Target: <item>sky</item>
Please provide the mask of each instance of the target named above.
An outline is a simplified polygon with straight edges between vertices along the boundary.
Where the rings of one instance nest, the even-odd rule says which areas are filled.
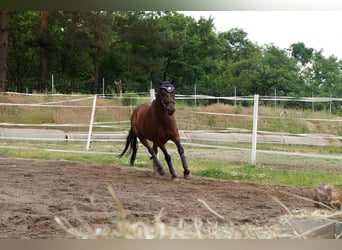
[[[342,11],[178,11],[186,15],[194,17],[197,21],[202,16],[207,19],[211,16],[214,20],[214,24],[217,32],[227,31],[232,28],[239,28],[248,33],[248,39],[260,45],[269,44],[273,44],[283,49],[289,48],[292,43],[303,42],[305,46],[317,50],[323,50],[322,54],[327,57],[333,55],[342,60]]]

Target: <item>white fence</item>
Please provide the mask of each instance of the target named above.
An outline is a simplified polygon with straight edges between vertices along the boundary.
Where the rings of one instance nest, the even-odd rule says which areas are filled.
[[[104,142],[125,141],[127,131],[130,125],[129,119],[121,120],[115,120],[108,122],[94,122],[94,118],[99,109],[123,108],[132,111],[134,107],[121,106],[117,105],[97,105],[97,96],[72,95],[68,95],[69,100],[59,101],[49,101],[29,104],[21,103],[0,102],[0,108],[5,107],[9,108],[13,106],[26,107],[35,112],[34,108],[49,109],[84,109],[84,120],[88,122],[72,123],[45,123],[41,124],[29,123],[12,123],[0,121],[0,140],[10,140],[47,141],[62,141],[66,142],[79,141],[84,141],[86,151],[89,150],[91,141],[100,141]],[[227,128],[223,131],[181,131],[181,137],[185,144],[189,144],[200,147],[215,147],[223,149],[243,150],[247,150],[251,152],[250,160],[252,164],[257,164],[257,153],[294,155],[304,157],[316,157],[336,159],[342,160],[342,155],[307,154],[296,152],[289,152],[265,150],[257,150],[258,143],[288,144],[297,144],[293,141],[303,145],[315,145],[324,146],[329,145],[332,141],[334,146],[342,147],[342,136],[337,135],[316,134],[312,135],[302,134],[296,135],[285,133],[281,133],[262,131],[258,131],[258,119],[263,118],[272,119],[280,117],[274,117],[258,116],[258,109],[259,105],[254,105],[253,115],[247,115],[227,113],[223,113],[203,112],[193,111],[195,113],[213,116],[230,116],[239,118],[250,118],[253,124],[252,131],[233,128]],[[215,97],[199,95],[177,95],[175,99],[182,100],[188,100],[213,99],[220,100],[243,101],[252,101],[256,104],[259,104],[259,96],[249,97]],[[302,98],[280,97],[260,97],[260,100],[267,101],[275,101],[275,107],[277,102],[282,101],[321,102],[342,102],[342,98]],[[304,120],[319,121],[330,123],[333,122],[341,126],[342,119],[331,119],[299,118]],[[228,146],[223,145],[226,143],[235,143],[238,142],[251,143],[250,149]],[[119,124],[124,128],[120,131],[106,131],[106,129],[110,129]],[[102,129],[102,132],[93,132],[94,127]],[[208,143],[209,141],[220,142],[220,145]],[[72,104],[77,102],[87,102],[87,104]],[[5,95],[18,95],[14,93],[6,93]],[[70,132],[64,132],[65,128],[69,128]],[[49,95],[49,97],[55,97],[60,95]],[[150,101],[150,97],[146,97],[146,101]],[[12,147],[16,144],[8,145],[8,147]],[[82,132],[77,130],[82,128]],[[7,147],[3,145],[0,147]]]

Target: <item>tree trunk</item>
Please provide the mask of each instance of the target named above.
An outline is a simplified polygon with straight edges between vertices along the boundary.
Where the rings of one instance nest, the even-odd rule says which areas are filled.
[[[0,11],[0,92],[1,92],[5,91],[6,83],[7,65],[8,45],[9,24],[9,11]]]
[[[46,88],[46,80],[47,68],[46,49],[42,47],[40,49],[40,71],[39,86],[38,88],[40,92],[43,92]],[[48,15],[49,15],[48,11],[44,11],[42,12],[41,21],[41,34],[44,35],[47,31],[48,19]]]

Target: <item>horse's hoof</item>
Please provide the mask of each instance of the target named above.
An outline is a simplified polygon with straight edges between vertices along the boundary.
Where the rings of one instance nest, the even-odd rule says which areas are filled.
[[[159,175],[163,176],[164,175],[167,173],[163,170],[165,169],[159,169],[158,171]]]
[[[189,174],[184,174],[184,179],[188,180],[192,178],[192,176],[189,172]]]
[[[179,179],[177,177],[173,177],[170,179],[174,182],[179,182]]]

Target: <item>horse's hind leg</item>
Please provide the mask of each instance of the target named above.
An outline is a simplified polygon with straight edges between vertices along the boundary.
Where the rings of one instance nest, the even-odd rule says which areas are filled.
[[[157,172],[161,175],[165,175],[165,171],[164,170],[160,165],[159,169],[155,162],[154,159],[152,164],[153,164],[154,175],[158,174],[157,173]],[[159,162],[160,162],[158,156],[158,147],[156,143],[153,143],[153,150],[156,155]],[[150,158],[153,159],[153,157]]]
[[[153,149],[148,142],[147,139],[139,137],[140,141],[148,150],[152,157],[153,161],[153,168],[155,165],[157,169],[159,174],[162,175],[166,174],[165,173],[162,166],[161,165],[160,161],[158,159],[157,155]]]

